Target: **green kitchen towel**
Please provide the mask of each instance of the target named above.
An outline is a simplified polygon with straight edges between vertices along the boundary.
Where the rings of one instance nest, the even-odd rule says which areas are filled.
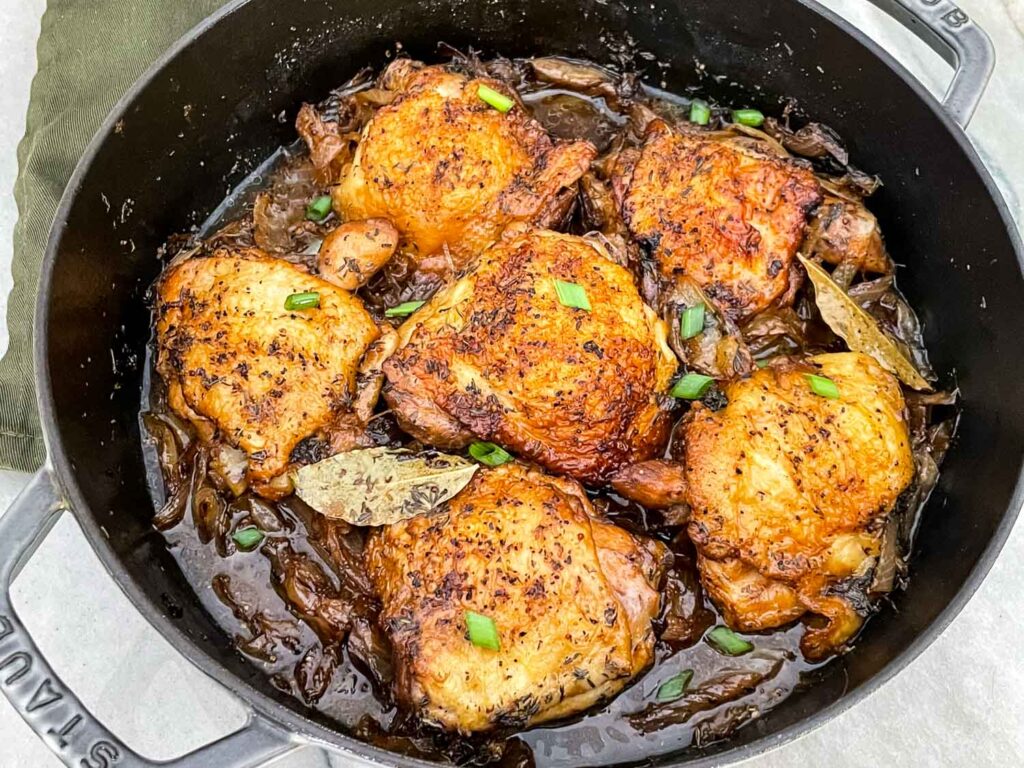
[[[14,192],[20,216],[14,231],[13,286],[7,313],[10,346],[0,362],[0,467],[32,471],[44,461],[32,366],[32,319],[39,274],[49,227],[64,188],[81,153],[112,106],[142,72],[183,33],[222,5],[226,0],[48,0],[37,48],[38,70],[32,84],[25,135],[18,148],[19,173]]]

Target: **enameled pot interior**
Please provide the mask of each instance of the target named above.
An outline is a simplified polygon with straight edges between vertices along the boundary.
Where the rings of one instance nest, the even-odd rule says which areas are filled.
[[[963,419],[940,484],[923,517],[908,587],[870,623],[852,654],[824,668],[815,682],[723,744],[675,755],[651,755],[657,765],[676,764],[750,745],[815,717],[887,673],[887,664],[918,642],[972,580],[972,571],[1004,537],[1024,446],[1024,404],[1006,385],[1024,379],[1024,286],[1012,236],[976,161],[927,99],[849,33],[796,0],[685,0],[610,4],[564,0],[431,2],[351,0],[343,5],[320,0],[254,0],[234,8],[186,44],[141,86],[108,122],[63,222],[58,220],[48,296],[38,329],[50,451],[80,517],[105,560],[148,618],[166,631],[195,661],[246,696],[253,689],[281,704],[274,713],[291,727],[308,730],[306,709],[279,693],[232,649],[231,642],[210,622],[149,522],[153,509],[144,478],[137,414],[149,315],[144,296],[159,267],[156,251],[168,236],[203,220],[229,190],[277,146],[294,138],[291,122],[302,100],[316,100],[365,65],[379,66],[397,51],[437,60],[437,42],[504,55],[567,54],[643,70],[648,81],[677,92],[693,88],[723,101],[779,113],[783,97],[796,97],[802,114],[835,127],[846,140],[857,166],[881,175],[886,185],[871,201],[900,270],[899,283],[921,316],[935,368],[963,391]]]

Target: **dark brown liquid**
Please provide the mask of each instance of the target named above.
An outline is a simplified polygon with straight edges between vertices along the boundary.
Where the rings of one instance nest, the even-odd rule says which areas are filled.
[[[691,641],[658,642],[656,663],[614,700],[575,719],[518,733],[462,739],[423,727],[396,711],[387,692],[386,647],[370,668],[350,652],[348,644],[323,637],[283,594],[266,545],[250,553],[235,550],[229,534],[241,521],[253,519],[253,503],[265,519],[268,541],[290,548],[293,557],[322,574],[326,580],[313,588],[348,600],[363,600],[361,611],[372,619],[374,599],[351,585],[366,581],[357,560],[363,533],[324,521],[294,498],[275,504],[219,492],[212,518],[208,506],[197,505],[193,487],[181,510],[180,520],[164,530],[168,546],[209,614],[276,686],[291,693],[339,724],[386,748],[419,756],[476,764],[530,765],[529,752],[538,767],[626,763],[719,740],[786,698],[814,667],[803,659],[798,646],[804,627],[799,623],[778,631],[748,636],[756,650],[736,658],[721,655],[699,637],[707,623],[723,623],[713,605],[697,590],[692,561],[685,553],[677,558],[676,587],[696,600],[702,621]],[[589,138],[602,152],[627,125],[627,116],[611,108],[605,99],[532,82],[519,83],[526,104],[555,137]],[[304,148],[294,145],[280,150],[230,194],[205,224],[200,236],[206,237],[233,220],[248,215],[255,193],[281,179],[281,170],[304,155]],[[596,489],[594,503],[620,525],[671,542],[679,533],[655,514]],[[165,506],[168,490],[155,439],[145,445],[150,488],[157,510]],[[673,703],[659,705],[655,698],[660,685],[683,670],[694,670],[688,694]],[[687,114],[687,100],[647,90],[644,104],[662,115]],[[150,358],[143,401],[153,414],[167,411]],[[380,416],[375,425],[378,442],[390,445],[403,438],[387,415]],[[333,557],[330,536],[343,536],[353,561]],[[906,513],[909,531],[923,498],[917,498]],[[195,449],[178,471],[190,475],[196,461]],[[368,303],[379,306],[399,303],[376,295]],[[893,333],[919,334],[916,322]],[[919,415],[923,431],[931,419],[930,411]],[[905,340],[919,346],[919,336]],[[200,477],[204,490],[213,487]]]

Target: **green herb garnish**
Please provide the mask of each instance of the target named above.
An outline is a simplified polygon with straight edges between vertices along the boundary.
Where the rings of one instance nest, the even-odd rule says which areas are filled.
[[[656,700],[659,702],[670,702],[679,699],[687,689],[693,677],[694,673],[693,669],[686,669],[672,677],[658,687],[656,694]]]
[[[670,391],[670,395],[677,398],[691,400],[695,400],[700,398],[707,392],[714,380],[712,377],[695,373],[687,373],[680,379],[676,383]]]
[[[465,611],[465,619],[470,641],[475,646],[491,650],[498,651],[500,647],[499,636],[495,623],[490,617],[471,611]]]
[[[232,538],[239,550],[247,552],[256,548],[264,540],[264,534],[260,529],[254,526],[249,526],[237,530],[233,533]]]
[[[751,127],[758,127],[762,126],[765,120],[763,113],[755,109],[742,109],[732,111],[732,122]]]
[[[705,321],[705,306],[703,303],[692,307],[688,307],[682,314],[680,321],[680,330],[682,339],[686,340],[694,337],[703,332]]]
[[[485,85],[480,85],[477,90],[477,94],[479,98],[492,107],[503,113],[507,113],[514,105],[515,103],[512,99],[497,91]]]
[[[706,125],[710,122],[711,110],[708,104],[701,100],[694,100],[691,104],[689,119],[692,122],[699,125]]]
[[[726,626],[720,625],[708,631],[705,638],[713,648],[724,655],[737,656],[750,652],[754,649],[754,645],[748,641],[742,638]]]
[[[478,441],[471,444],[468,450],[470,455],[476,460],[481,463],[491,467],[497,467],[512,460],[512,456],[501,447],[493,443]]]
[[[556,279],[554,282],[559,302],[564,306],[589,311],[591,311],[591,306],[584,288],[576,283],[564,281]]]
[[[306,219],[318,222],[324,220],[331,211],[332,203],[330,196],[324,195],[314,199],[306,206]]]
[[[812,391],[819,396],[829,399],[838,399],[840,395],[837,385],[829,378],[822,376],[810,374],[805,374]]]
[[[319,307],[320,301],[320,294],[317,292],[303,292],[290,294],[285,300],[284,306],[286,310],[290,311],[310,309]]]
[[[425,304],[425,301],[408,301],[385,310],[385,316],[390,317],[402,317],[407,316],[413,313]]]

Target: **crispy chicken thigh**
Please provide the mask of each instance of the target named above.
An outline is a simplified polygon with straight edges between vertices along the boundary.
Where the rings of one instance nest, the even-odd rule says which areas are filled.
[[[803,240],[809,215],[822,200],[822,193],[812,173],[780,157],[763,153],[746,137],[712,138],[674,131],[661,120],[651,121],[640,151],[624,151],[612,174],[613,187],[624,219],[632,235],[651,251],[662,280],[669,285],[681,275],[694,279],[708,296],[733,320],[740,321],[768,307],[791,302],[801,273],[793,267],[795,253]]]
[[[429,722],[466,733],[500,726],[526,726],[570,715],[618,692],[652,661],[655,639],[651,624],[659,609],[658,585],[670,555],[663,544],[638,538],[597,517],[582,488],[574,481],[550,477],[517,463],[479,471],[470,485],[453,499],[444,513],[417,517],[374,531],[367,545],[368,572],[383,605],[381,619],[395,652],[397,699]],[[467,635],[466,610],[492,619],[499,637],[499,651],[475,646]]]
[[[697,405],[683,426],[683,455],[692,514],[689,531],[700,554],[699,562],[705,586],[732,626],[746,630],[774,627],[807,611],[826,617],[826,626],[809,628],[802,643],[806,655],[819,658],[839,646],[859,628],[863,618],[836,587],[840,581],[869,575],[879,553],[881,532],[898,496],[911,482],[914,466],[904,400],[897,380],[868,356],[853,352],[813,356],[810,368],[767,368],[725,387],[729,404],[717,413]],[[834,381],[839,391],[838,400],[821,397],[811,390],[805,374],[814,372]]]
[[[679,473],[663,462],[650,462],[625,469],[612,479],[614,487],[625,496],[670,504],[685,501],[691,506],[689,533],[699,552],[698,564],[704,585],[732,628],[754,631],[777,627],[808,612],[826,618],[824,626],[810,626],[801,645],[808,658],[820,658],[836,650],[861,627],[864,605],[858,603],[857,581],[869,578],[879,556],[882,531],[900,493],[910,484],[914,470],[905,404],[898,382],[869,356],[856,353],[816,355],[807,363],[778,363],[722,387],[729,403],[717,413],[697,403],[678,428],[673,453],[683,464]],[[810,389],[807,373],[829,377],[839,389],[838,400],[819,396]]]
[[[413,257],[419,269],[444,276],[463,267],[515,220],[550,226],[561,220],[573,203],[576,182],[586,171],[597,150],[587,141],[553,142],[542,127],[517,103],[506,114],[488,105],[476,94],[481,84],[511,96],[508,88],[495,80],[473,79],[438,66],[428,67],[405,59],[392,64],[383,77],[383,86],[402,94],[390,104],[379,109],[365,128],[354,157],[333,194],[335,208],[344,219],[389,218],[402,234],[402,249]]]
[[[662,449],[671,423],[671,399],[665,396],[677,362],[667,344],[665,324],[642,302],[629,272],[584,238],[544,231],[511,233],[483,253],[473,269],[438,293],[399,328],[399,349],[385,364],[385,396],[404,430],[425,442],[445,448],[461,448],[475,439],[494,441],[553,470],[586,481],[598,481],[623,462],[647,459]],[[561,304],[555,281],[574,283],[584,290],[591,310]]]
[[[175,412],[193,422],[206,440],[220,439],[248,454],[248,480],[266,484],[285,470],[295,445],[361,404],[362,415],[368,416],[373,404],[360,402],[357,383],[368,384],[368,376],[358,376],[372,346],[382,334],[357,297],[283,260],[273,258],[256,249],[220,250],[208,256],[191,257],[168,270],[159,283],[157,307],[158,369],[168,386],[169,403]],[[319,294],[318,308],[290,311],[284,308],[288,295],[312,291]]]

